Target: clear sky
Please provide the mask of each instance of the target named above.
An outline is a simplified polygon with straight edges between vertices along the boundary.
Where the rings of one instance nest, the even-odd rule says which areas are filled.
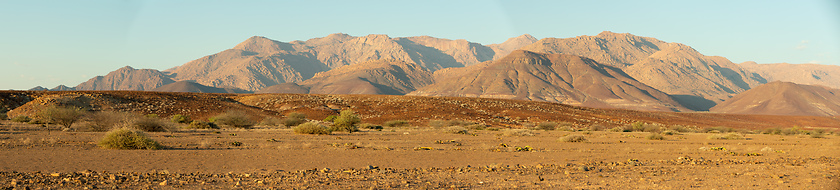
[[[812,63],[840,65],[840,2],[831,0],[793,1],[756,0],[720,1],[598,1],[594,0],[578,1],[332,1],[199,1],[61,0],[50,1],[28,0],[12,1],[0,0],[0,89],[28,89],[38,85],[51,88],[61,84],[73,87],[97,75],[104,75],[123,66],[164,70],[232,47],[251,36],[263,36],[284,42],[322,37],[332,33],[344,33],[356,36],[371,34],[386,34],[392,37],[427,35],[440,38],[461,39],[486,44],[500,43],[508,38],[527,33],[537,38],[553,37],[564,38],[585,35],[598,35],[602,30],[657,38],[661,40],[686,44],[706,55],[724,56],[736,63],[751,61],[762,63]]]

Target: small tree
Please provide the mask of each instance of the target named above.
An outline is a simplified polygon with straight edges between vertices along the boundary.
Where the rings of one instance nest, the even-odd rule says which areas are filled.
[[[353,132],[358,131],[356,124],[360,123],[361,121],[360,117],[353,111],[348,109],[349,110],[344,110],[340,112],[340,114],[335,120],[333,126],[330,130],[333,131],[344,131],[352,133]]]
[[[81,119],[85,112],[79,108],[63,107],[56,107],[52,106],[54,107],[49,107],[41,111],[38,115],[44,120],[48,122],[58,124],[63,126],[66,128],[72,127],[70,126]]]

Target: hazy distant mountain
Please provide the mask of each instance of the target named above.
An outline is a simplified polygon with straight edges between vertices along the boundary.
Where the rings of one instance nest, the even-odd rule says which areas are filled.
[[[736,94],[766,82],[762,77],[742,69],[735,64],[723,57],[707,56],[701,54],[689,46],[677,43],[667,43],[653,38],[607,32],[603,32],[595,36],[581,36],[573,38],[546,38],[522,48],[526,50],[545,53],[560,53],[577,55],[593,59],[602,64],[618,67],[637,80],[667,93],[674,95],[687,104],[696,109],[703,110]]]
[[[682,111],[688,110],[666,94],[633,79],[619,69],[599,64],[594,60],[579,56],[564,54],[544,54],[518,50],[501,59],[463,68],[454,68],[443,70],[446,74],[442,75],[436,74],[437,83],[419,89],[407,95],[435,96],[476,97],[515,99],[560,102],[566,104],[593,107],[610,107],[643,110]]]
[[[528,34],[524,34],[517,37],[510,38],[504,42],[500,44],[491,44],[486,46],[491,48],[495,53],[493,60],[499,59],[507,55],[511,52],[518,49],[523,47],[534,43],[539,40]]]
[[[59,85],[51,89],[49,90],[51,91],[74,91],[77,89],[70,87],[68,87],[64,85]]]
[[[175,82],[163,73],[157,70],[151,69],[135,69],[129,66],[127,66],[111,72],[104,76],[98,76],[91,79],[76,86],[76,90],[149,90],[171,83]]]
[[[38,86],[28,89],[28,91],[46,91],[50,90],[41,86]]]
[[[793,82],[798,84],[817,85],[825,86],[833,88],[840,88],[840,66],[834,65],[806,64],[790,64],[786,63],[766,64],[758,64],[752,61],[748,62],[740,63],[739,66],[745,69],[758,74],[769,81],[778,81]]]
[[[199,84],[194,82],[188,81],[180,81],[161,86],[150,91],[167,92],[186,92],[209,93],[250,93],[250,92],[243,90],[235,88],[222,88],[210,87]]]
[[[378,94],[403,95],[416,89],[433,83],[432,73],[424,69],[413,63],[391,60],[379,60],[340,67],[329,71],[316,74],[313,78],[300,82],[301,86],[306,86],[311,94]]]
[[[822,86],[805,85],[786,82],[775,81],[770,83],[765,84],[739,94],[728,100],[721,103],[709,110],[713,112],[741,114],[784,115],[800,115],[833,116],[840,115],[840,89],[834,89]]]

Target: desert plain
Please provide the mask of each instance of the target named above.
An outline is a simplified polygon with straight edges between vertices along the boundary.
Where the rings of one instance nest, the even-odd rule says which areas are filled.
[[[105,149],[98,145],[107,132],[86,131],[84,120],[67,129],[55,124],[32,124],[3,120],[0,126],[0,187],[11,189],[394,189],[762,189],[840,189],[840,144],[835,117],[760,116],[695,113],[650,112],[585,108],[542,102],[472,98],[446,98],[370,95],[247,95],[184,93],[118,92],[11,92],[4,92],[4,104],[13,107],[11,114],[37,110],[47,104],[86,105],[94,112],[104,110],[158,113],[161,119],[176,114],[188,114],[186,105],[216,106],[216,109],[202,108],[192,114],[194,120],[202,120],[231,109],[242,110],[257,119],[273,115],[280,118],[291,112],[305,113],[308,120],[318,121],[343,109],[355,109],[362,120],[358,132],[337,132],[327,135],[296,134],[293,129],[280,125],[256,125],[250,128],[188,129],[186,124],[171,123],[169,131],[145,133],[165,147],[158,150],[127,150]],[[402,118],[406,121],[403,125],[390,127],[382,123]],[[554,122],[556,129],[541,128],[545,122]],[[810,123],[815,126],[791,126],[797,123]],[[401,105],[402,109],[389,108],[390,104]],[[568,140],[572,136],[579,137],[580,141]]]

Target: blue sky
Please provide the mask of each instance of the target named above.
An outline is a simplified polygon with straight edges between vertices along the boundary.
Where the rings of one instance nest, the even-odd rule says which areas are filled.
[[[603,30],[652,37],[669,42],[685,43],[706,55],[724,56],[736,63],[751,61],[762,63],[812,63],[840,65],[840,3],[836,1],[775,1],[771,0],[743,1],[370,1],[130,1],[126,0],[74,1],[0,1],[0,89],[27,89],[39,85],[49,88],[62,84],[72,87],[97,75],[104,75],[123,66],[164,70],[232,47],[251,36],[262,36],[281,41],[305,40],[334,33],[345,33],[355,36],[371,34],[386,34],[392,37],[427,35],[442,38],[467,40],[484,44],[500,43],[508,38],[527,33],[539,38],[552,37],[564,38],[585,35],[596,35]]]

